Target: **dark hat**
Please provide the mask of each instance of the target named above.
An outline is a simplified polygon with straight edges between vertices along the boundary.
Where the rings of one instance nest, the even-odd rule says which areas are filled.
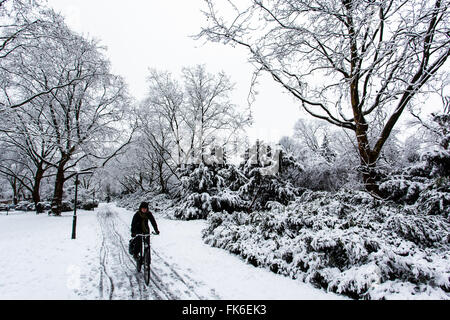
[[[144,208],[148,209],[149,207],[149,206],[148,202],[142,202],[140,205],[139,210],[143,208]]]

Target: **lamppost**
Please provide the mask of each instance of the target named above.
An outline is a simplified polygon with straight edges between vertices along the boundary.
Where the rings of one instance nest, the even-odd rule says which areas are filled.
[[[76,233],[77,215],[77,211],[78,191],[79,179],[79,175],[86,174],[91,174],[94,172],[86,171],[76,171],[75,176],[75,196],[73,220],[72,229],[72,239],[76,239]]]

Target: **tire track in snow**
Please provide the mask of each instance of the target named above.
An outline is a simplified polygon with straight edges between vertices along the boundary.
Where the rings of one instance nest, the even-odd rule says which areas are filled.
[[[123,267],[123,271],[125,276],[128,281],[130,290],[129,294],[131,299],[135,299],[136,297],[135,286],[135,281],[133,281],[134,276],[133,271],[129,266],[129,264],[125,261],[122,250],[121,249],[117,247],[117,243],[116,239],[111,239],[111,244],[114,245],[117,255],[119,263],[119,265]],[[109,234],[113,236],[115,235],[114,230],[109,224],[109,218],[107,222],[105,220],[107,228],[109,231],[113,231],[114,232]],[[141,298],[143,298],[142,287],[143,286],[139,283],[138,282],[139,296]]]
[[[113,236],[112,229],[109,222],[112,215],[108,212],[100,211],[97,215],[102,232],[102,246],[100,250],[101,258],[101,269],[100,284],[99,288],[100,292],[100,298],[117,299],[131,299],[144,298],[141,286],[136,279],[128,265],[124,260],[120,250],[117,250],[117,243]],[[115,283],[118,283],[117,287],[123,288],[124,285],[123,280],[128,280],[125,290],[122,289],[126,294],[115,292]],[[110,283],[105,286],[104,281],[105,276],[108,278]],[[139,295],[137,298],[135,290],[136,286],[139,290]]]
[[[177,299],[177,297],[166,292],[161,282],[155,288],[151,286],[146,286],[143,280],[143,274],[136,272],[136,263],[132,257],[128,254],[128,248],[124,245],[125,241],[116,228],[114,221],[117,214],[107,210],[102,210],[97,213],[98,220],[102,231],[102,245],[100,249],[100,285],[99,283],[100,298],[117,299],[139,299],[143,300],[156,299],[160,300],[167,299]],[[127,280],[128,284],[123,283]]]
[[[102,244],[100,250],[100,277],[99,290],[100,298],[104,300],[105,292],[109,292],[108,296],[110,300],[112,299],[114,290],[114,286],[113,281],[107,270],[106,265],[108,254],[108,249],[106,245],[105,229],[102,225],[101,221],[99,220],[101,226],[102,234]],[[105,277],[109,280],[106,284],[106,286],[104,285],[105,281],[104,279]]]
[[[204,284],[193,279],[183,272],[183,274],[176,270],[166,258],[152,247],[151,252],[152,261],[151,268],[151,279],[150,285],[154,284],[158,289],[162,293],[169,299],[192,299],[194,300],[221,299],[213,290],[209,290],[209,295],[205,296],[199,293],[198,292],[197,288],[204,285]],[[114,215],[114,220],[119,221],[121,226],[128,232],[128,223],[123,220],[116,212]],[[117,227],[113,221],[117,235],[121,238],[121,244],[125,243],[122,236],[117,231]],[[169,285],[178,287],[174,290],[170,290]],[[123,250],[127,252],[127,248]]]
[[[147,291],[148,287],[145,284],[141,273],[137,273],[136,268],[136,263],[132,257],[128,253],[128,248],[124,245],[125,241],[118,231],[115,224],[114,220],[117,216],[117,214],[114,214],[114,218],[110,219],[111,225],[111,230],[116,238],[117,242],[120,246],[119,250],[121,257],[125,256],[129,262],[128,265],[124,263],[128,268],[135,276],[139,287],[140,297],[141,299],[148,300],[149,296]],[[159,292],[155,291],[154,288],[150,288],[153,292],[157,299],[161,300],[162,298]],[[123,258],[122,257],[122,262],[125,262]],[[131,268],[130,266],[131,263]]]
[[[150,288],[160,301],[164,298],[161,295],[161,294],[165,296],[165,299],[174,300],[178,298],[172,294],[167,290],[164,289],[164,285],[158,277],[154,273],[152,269],[153,265],[151,265],[151,269]],[[127,243],[117,229],[116,225],[114,221],[116,219],[111,219],[112,228],[113,232],[117,238],[119,243],[121,244],[121,251],[126,255],[133,266],[133,270],[136,270],[136,262],[128,253],[128,248],[123,244]],[[137,277],[139,284],[140,290],[146,290],[148,287],[145,285],[142,273],[138,273]],[[123,220],[118,217],[117,213],[113,213],[113,217],[119,220],[124,224]],[[155,285],[158,290],[151,286],[151,282]],[[156,277],[157,281],[154,280]]]
[[[149,288],[158,296],[158,299],[162,300],[163,298],[161,295],[165,296],[165,299],[171,300],[175,300],[180,299],[179,297],[170,291],[162,280],[154,271],[154,263],[151,264],[151,272]],[[128,248],[125,247],[124,243],[126,243],[123,238],[118,231],[115,222],[116,219],[121,221],[123,225],[126,225],[124,221],[118,217],[117,213],[111,213],[112,220],[110,220],[112,225],[111,229],[115,235],[119,240],[118,242],[121,244],[122,249],[121,251],[126,253],[126,255],[132,263],[134,267],[134,270],[136,270],[136,262],[131,257],[128,253]],[[142,279],[139,281],[141,286],[147,287],[144,283],[143,280],[143,274],[139,273],[137,278]],[[153,248],[151,252],[154,252]]]
[[[180,281],[187,289],[195,295],[196,299],[203,300],[209,299],[206,297],[204,297],[197,293],[195,287],[201,284],[187,275],[186,274],[182,276],[159,254],[154,250],[152,248],[152,256],[155,256],[170,270],[172,277]],[[219,297],[213,293],[212,292],[213,298],[221,299]]]

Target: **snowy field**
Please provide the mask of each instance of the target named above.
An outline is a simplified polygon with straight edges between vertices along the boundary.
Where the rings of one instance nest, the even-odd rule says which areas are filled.
[[[72,220],[72,213],[65,213],[60,217],[50,217],[44,214],[37,215],[33,212],[11,212],[7,216],[3,211],[0,216],[0,299],[83,299],[95,300],[104,299],[124,300],[135,299],[151,299],[166,300],[181,299],[192,300],[247,299],[251,300],[268,299],[272,300],[323,299],[346,299],[344,297],[319,290],[310,285],[281,276],[264,269],[254,267],[221,249],[213,248],[203,243],[200,232],[205,226],[205,221],[178,221],[162,218],[155,214],[161,234],[152,238],[152,278],[149,288],[143,284],[142,275],[136,273],[133,260],[128,254],[129,226],[133,212],[119,208],[111,204],[102,204],[94,212],[82,210],[78,211],[77,231],[77,240],[71,240]]]
[[[77,225],[77,240],[71,240],[72,224],[72,213],[65,213],[60,217],[50,217],[45,214],[37,215],[33,212],[11,211],[7,217],[3,211],[0,217],[0,299],[80,299],[78,292],[82,280],[95,281],[95,279],[85,279],[86,275],[91,268],[95,268],[98,252],[98,224],[94,213],[80,210]]]

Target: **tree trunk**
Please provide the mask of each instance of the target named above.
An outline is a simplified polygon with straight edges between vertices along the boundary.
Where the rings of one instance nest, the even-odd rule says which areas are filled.
[[[378,184],[378,176],[376,170],[376,164],[378,157],[370,148],[367,136],[367,131],[363,128],[358,128],[362,126],[358,124],[357,128],[356,133],[358,145],[358,150],[360,157],[360,161],[362,170],[362,174],[363,182],[367,191],[371,194],[379,198],[381,195]]]
[[[163,175],[163,164],[161,163],[158,165],[159,169],[159,176],[161,189],[161,193],[166,194],[167,192],[166,182]]]
[[[379,197],[381,196],[378,183],[378,176],[376,172],[376,167],[374,162],[373,165],[364,165],[363,168],[363,180],[366,190],[373,195]]]
[[[40,186],[44,173],[44,171],[42,167],[42,163],[37,167],[37,171],[36,171],[32,193],[33,202],[34,202],[36,206],[41,200],[40,197]]]
[[[64,175],[64,168],[67,161],[61,161],[58,166],[56,175],[54,193],[52,201],[52,210],[53,214],[58,216],[61,215],[62,209],[62,202],[65,178]]]
[[[18,203],[18,196],[17,183],[17,179],[15,178],[14,177],[12,182],[11,186],[12,184],[13,194],[13,201],[14,205],[17,205]]]

